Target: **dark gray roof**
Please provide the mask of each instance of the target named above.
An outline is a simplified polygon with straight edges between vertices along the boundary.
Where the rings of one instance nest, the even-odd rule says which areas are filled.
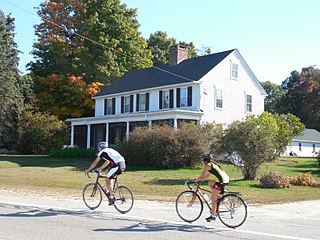
[[[307,142],[305,141],[315,142],[319,142],[320,144],[320,132],[316,131],[318,130],[312,129],[305,129],[303,135],[301,136],[295,136],[297,137],[293,138],[293,141],[300,141]]]
[[[102,91],[94,96],[100,96],[120,93],[145,89],[162,86],[185,83],[187,82],[196,81],[200,79],[218,64],[232,52],[236,49],[226,51],[217,53],[194,58],[190,59],[186,59],[178,64],[168,64],[142,69],[129,71],[106,87],[102,89]]]

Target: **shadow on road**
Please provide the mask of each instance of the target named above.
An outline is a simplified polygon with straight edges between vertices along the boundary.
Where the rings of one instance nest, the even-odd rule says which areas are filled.
[[[211,233],[214,231],[215,233],[222,232],[227,232],[230,230],[226,229],[222,229],[209,228],[205,226],[201,225],[187,224],[182,225],[180,224],[153,222],[154,223],[147,222],[143,222],[135,220],[131,220],[125,219],[125,221],[130,225],[125,227],[103,228],[99,228],[92,230],[95,232],[160,232],[164,231],[185,232],[194,232]],[[122,223],[123,221],[124,219],[122,219]],[[112,224],[115,226],[117,225]]]

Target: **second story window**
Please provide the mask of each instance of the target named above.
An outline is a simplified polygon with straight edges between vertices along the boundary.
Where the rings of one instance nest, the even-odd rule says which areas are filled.
[[[128,95],[130,96],[122,96],[121,99],[121,113],[126,113],[133,112],[133,95]]]
[[[136,97],[136,110],[137,112],[142,111],[142,112],[145,111],[149,111],[149,93],[144,93],[140,94],[137,94]]]
[[[231,62],[231,78],[234,79],[238,79],[238,64],[236,63]]]
[[[111,98],[113,99],[105,99],[105,104],[104,115],[114,115],[115,113],[115,98]]]
[[[162,107],[165,108],[169,108],[170,99],[169,98],[169,91],[167,90],[168,91],[163,91],[162,100]]]
[[[178,88],[176,90],[176,107],[183,107],[192,106],[192,86],[188,87]]]
[[[253,112],[252,111],[252,95],[250,95],[246,94],[245,97],[245,102],[246,100],[245,107],[245,111],[249,113]]]
[[[159,109],[173,108],[173,89],[169,90],[164,90],[159,91]]]
[[[218,109],[222,109],[223,107],[223,94],[222,90],[218,89],[215,89],[215,108]]]
[[[130,96],[125,96],[124,99],[124,111],[125,113],[130,112]]]
[[[181,88],[180,91],[180,106],[183,107],[187,106],[187,88]]]

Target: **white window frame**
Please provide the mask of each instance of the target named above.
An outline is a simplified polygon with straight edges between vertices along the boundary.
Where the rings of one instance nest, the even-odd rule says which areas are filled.
[[[130,111],[130,95],[128,96],[124,96],[124,113],[129,113]]]
[[[245,104],[246,112],[251,113],[252,113],[253,105],[252,99],[253,99],[252,95],[248,94],[245,95],[246,106]],[[250,97],[250,101],[247,100],[249,100],[248,97]]]
[[[239,64],[236,62],[231,61],[230,71],[230,75],[231,79],[235,79],[236,80],[238,79],[239,71]]]
[[[142,94],[140,94],[139,97],[139,111],[146,111],[146,94],[144,93]]]
[[[163,90],[162,95],[162,108],[164,109],[168,109],[170,106],[170,94],[169,90]]]
[[[180,107],[187,107],[188,105],[188,89],[187,87],[183,87],[181,88],[180,89]]]
[[[106,99],[106,106],[107,104],[106,109],[106,115],[112,115],[112,107],[113,109],[112,102],[113,104],[112,98],[110,99]]]
[[[215,109],[223,109],[223,91],[221,89],[215,88],[214,87],[214,92],[215,94],[214,99],[214,103]]]

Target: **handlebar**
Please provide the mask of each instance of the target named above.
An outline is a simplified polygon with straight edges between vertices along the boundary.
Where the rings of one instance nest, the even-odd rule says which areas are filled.
[[[90,175],[90,173],[95,172],[93,173],[97,173],[100,177],[101,176],[100,172],[101,174],[101,169],[100,171],[96,169],[91,170],[90,172],[86,173],[86,174],[88,178],[92,178]]]
[[[196,186],[197,187],[201,186],[200,185],[200,182],[196,182],[195,180],[188,180],[184,183],[189,186],[188,187],[189,189],[193,189],[192,188],[190,185],[192,184]]]

